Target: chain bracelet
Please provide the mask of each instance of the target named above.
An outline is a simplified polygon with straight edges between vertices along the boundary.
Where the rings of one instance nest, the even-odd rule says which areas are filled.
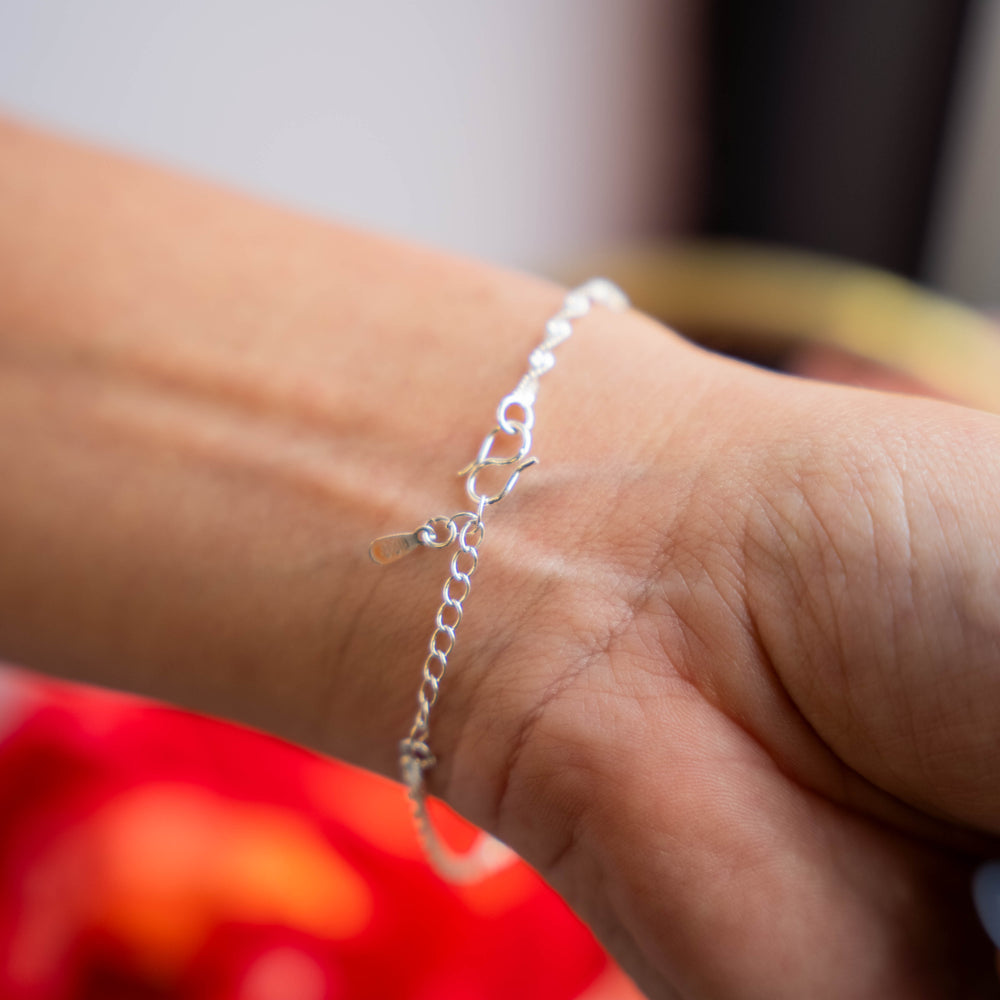
[[[417,548],[443,549],[455,545],[425,657],[417,697],[417,710],[408,734],[399,744],[399,764],[420,837],[430,861],[444,877],[455,882],[474,882],[507,863],[511,854],[502,844],[485,834],[470,852],[461,855],[449,849],[437,835],[428,814],[425,773],[437,763],[428,743],[430,713],[438,698],[464,612],[485,531],[483,517],[486,508],[500,502],[514,489],[522,472],[538,461],[531,454],[535,404],[540,378],[555,365],[554,349],[572,335],[574,321],[585,316],[596,303],[618,312],[627,309],[629,303],[623,292],[607,279],[595,278],[568,293],[560,310],[546,322],[544,340],[530,353],[528,369],[511,393],[502,399],[496,411],[496,425],[484,438],[475,459],[459,472],[474,508],[449,516],[434,516],[412,532],[384,536],[371,543],[370,557],[379,564],[391,563]],[[499,488],[479,485],[479,476],[512,466]],[[506,445],[509,438],[517,448],[501,456],[492,453],[499,438]]]

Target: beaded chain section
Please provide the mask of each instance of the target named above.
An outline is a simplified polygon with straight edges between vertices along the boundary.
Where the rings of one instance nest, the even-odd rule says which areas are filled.
[[[486,508],[500,502],[512,491],[523,471],[538,461],[531,454],[534,411],[539,379],[555,365],[553,349],[571,336],[574,321],[585,316],[596,303],[615,311],[624,311],[630,304],[622,291],[607,279],[595,278],[568,293],[560,310],[546,322],[544,339],[529,355],[529,366],[514,390],[502,399],[496,411],[496,425],[485,437],[474,460],[457,474],[465,477],[466,492],[475,508],[446,517],[434,516],[412,532],[384,536],[371,543],[370,556],[377,564],[391,563],[419,547],[440,549],[455,545],[423,668],[417,699],[417,710],[408,735],[399,743],[399,765],[414,811],[414,818],[427,855],[441,875],[453,882],[474,882],[507,863],[511,853],[497,841],[485,835],[476,846],[463,855],[453,851],[438,837],[428,814],[425,774],[437,761],[428,744],[430,712],[436,702],[463,615],[484,534],[483,516]],[[486,469],[513,466],[504,484],[494,494],[482,489],[476,480]],[[500,457],[491,453],[497,439],[512,438],[517,449]]]

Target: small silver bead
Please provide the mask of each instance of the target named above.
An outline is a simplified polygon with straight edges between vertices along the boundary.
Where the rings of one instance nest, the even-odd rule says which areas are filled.
[[[583,292],[594,302],[614,311],[624,311],[628,309],[630,304],[627,297],[618,286],[607,279],[598,277],[591,279],[578,290]]]
[[[582,289],[575,289],[567,294],[564,301],[560,316],[570,320],[580,318],[589,312],[591,305],[591,299]]]
[[[546,333],[542,346],[546,349],[551,349],[557,346],[567,339],[572,335],[572,325],[568,318],[560,316],[551,319],[547,322],[545,327]]]
[[[555,357],[550,351],[541,347],[535,349],[529,356],[529,363],[532,374],[539,375],[543,374],[550,370],[555,364]]]

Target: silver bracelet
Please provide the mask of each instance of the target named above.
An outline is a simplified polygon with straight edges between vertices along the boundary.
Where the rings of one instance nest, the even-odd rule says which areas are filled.
[[[630,306],[624,293],[607,279],[594,278],[567,294],[560,310],[546,322],[544,340],[530,353],[528,370],[511,393],[502,399],[496,411],[496,425],[485,437],[474,460],[457,474],[465,477],[466,492],[475,509],[431,518],[414,531],[380,537],[370,544],[370,556],[374,562],[387,565],[419,547],[438,549],[456,544],[424,663],[417,698],[417,710],[408,735],[399,744],[399,766],[413,807],[416,826],[430,861],[445,878],[455,882],[476,881],[505,864],[511,854],[501,843],[485,835],[468,853],[456,854],[439,838],[428,815],[425,774],[437,761],[429,746],[429,715],[438,697],[471,586],[471,577],[477,568],[484,531],[483,515],[487,507],[500,503],[513,489],[523,471],[538,461],[531,454],[534,411],[539,379],[555,365],[553,349],[572,335],[574,321],[586,315],[595,303],[620,312]],[[514,466],[503,485],[492,494],[478,485],[478,477],[488,468]],[[491,454],[498,437],[516,438],[517,450],[502,457]]]

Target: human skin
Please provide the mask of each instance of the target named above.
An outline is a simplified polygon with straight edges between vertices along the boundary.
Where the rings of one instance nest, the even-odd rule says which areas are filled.
[[[581,321],[539,389],[534,467],[488,516],[479,567],[431,728],[431,789],[522,853],[569,900],[651,997],[727,1000],[995,997],[990,948],[972,917],[967,875],[1000,835],[996,709],[999,702],[1000,421],[947,403],[827,386],[758,371],[696,350],[644,316],[596,311]],[[448,560],[426,551],[384,568],[368,562],[369,540],[469,506],[455,471],[472,458],[563,292],[544,282],[332,226],[6,123],[0,138],[0,655],[39,670],[142,693],[227,717],[393,776]]]

